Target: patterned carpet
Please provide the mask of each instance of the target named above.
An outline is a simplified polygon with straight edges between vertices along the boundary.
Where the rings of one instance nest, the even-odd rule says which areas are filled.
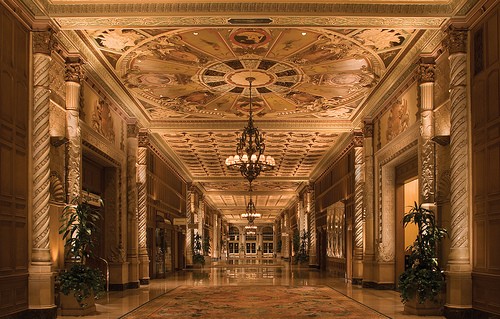
[[[240,318],[285,318],[289,319],[302,318],[357,318],[361,319],[382,318],[388,318],[328,287],[322,286],[303,286],[299,287],[279,286],[219,286],[215,287],[199,286],[180,286],[142,306],[121,318],[125,319],[154,318],[221,318],[227,319]]]

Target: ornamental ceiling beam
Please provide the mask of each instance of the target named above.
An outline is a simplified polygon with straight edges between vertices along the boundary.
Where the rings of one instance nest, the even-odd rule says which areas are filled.
[[[268,120],[257,119],[258,126],[261,131],[282,131],[305,132],[317,131],[337,133],[349,132],[354,128],[349,120],[327,120],[313,119],[309,120],[305,119],[295,120],[266,121]],[[187,130],[195,132],[201,131],[201,132],[225,130],[226,131],[241,131],[242,127],[246,124],[246,120],[236,121],[205,119],[196,120],[195,118],[188,120],[173,120],[158,122],[152,122],[149,127],[151,131],[160,134],[170,133],[174,130]]]

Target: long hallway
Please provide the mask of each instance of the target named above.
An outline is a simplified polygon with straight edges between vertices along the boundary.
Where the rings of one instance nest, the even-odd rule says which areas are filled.
[[[193,269],[178,271],[170,274],[164,279],[155,279],[151,281],[149,286],[142,286],[138,289],[131,289],[123,291],[113,291],[108,293],[97,302],[97,314],[91,318],[119,318],[154,299],[180,286],[222,286],[226,285],[233,286],[300,286],[327,286],[349,297],[390,318],[418,318],[417,316],[405,315],[399,295],[396,291],[370,289],[346,283],[344,279],[333,277],[329,274],[305,267],[300,267],[283,261],[247,259],[248,260],[231,260],[227,262],[215,262],[210,266],[206,266],[202,269]],[[430,319],[444,318],[442,317],[426,317]],[[67,316],[57,318],[79,318]]]

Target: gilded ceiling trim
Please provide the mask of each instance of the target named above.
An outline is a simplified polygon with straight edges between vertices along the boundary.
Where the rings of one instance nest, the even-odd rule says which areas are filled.
[[[228,21],[230,17],[204,16],[188,17],[166,16],[158,16],[154,17],[65,17],[55,18],[55,20],[62,29],[89,29],[112,28],[140,28],[161,27],[212,26],[243,27],[246,25],[231,25]],[[275,27],[279,26],[326,27],[336,28],[357,27],[383,27],[421,29],[434,29],[441,28],[447,17],[371,17],[361,16],[351,17],[291,16],[284,17],[280,16],[273,16],[269,18],[274,22],[264,26]]]
[[[313,130],[324,132],[341,133],[351,131],[353,127],[349,120],[312,120],[303,119],[297,120],[263,121],[255,118],[255,125],[261,130],[269,132],[274,131],[280,131],[309,132]],[[208,120],[200,120],[192,119],[190,120],[173,120],[158,122],[152,122],[149,127],[152,132],[160,134],[170,133],[173,131],[184,130],[188,127],[190,132],[201,132],[226,130],[231,131],[240,131],[247,121]]]
[[[56,34],[57,40],[61,42],[65,47],[69,49],[73,48],[78,51],[83,60],[84,60],[87,73],[92,78],[93,82],[97,84],[109,94],[110,98],[114,100],[125,112],[130,117],[134,117],[138,119],[141,126],[147,126],[148,121],[142,112],[136,101],[128,94],[126,92],[119,81],[106,69],[102,67],[103,62],[97,57],[96,52],[92,51],[89,46],[85,43],[75,31],[68,31],[66,32],[60,32]]]
[[[168,147],[166,147],[164,140],[159,136],[151,132],[149,135],[149,143],[148,143],[150,150],[156,154],[179,178],[186,182],[193,182],[193,178],[182,162],[172,150]]]
[[[400,83],[410,76],[415,69],[418,60],[423,49],[427,47],[430,42],[437,41],[436,33],[443,32],[439,30],[425,30],[423,33],[413,44],[409,44],[406,51],[398,61],[394,64],[394,68],[387,70],[387,76],[378,85],[373,94],[368,97],[365,103],[365,107],[361,109],[359,113],[354,116],[352,125],[355,127],[360,126],[364,118],[369,116],[370,117],[375,118],[378,113],[380,113],[386,102],[395,93],[398,88]]]
[[[322,158],[310,175],[310,180],[315,181],[318,179],[339,161],[353,146],[352,135],[350,134],[343,134],[341,138],[337,142],[334,147],[330,149],[328,153]]]
[[[294,177],[296,176],[271,176],[259,175],[259,181],[263,181],[282,182],[309,182],[309,177],[300,176]],[[197,177],[193,179],[193,183],[198,182],[198,183],[211,182],[228,182],[237,181],[241,182],[244,179],[240,176],[233,176],[229,177]]]
[[[175,14],[193,14],[210,13],[211,15],[225,13],[290,13],[296,13],[300,14],[313,13],[318,16],[327,13],[333,13],[337,15],[378,15],[382,12],[387,15],[400,16],[439,16],[437,15],[448,16],[462,4],[464,0],[452,0],[449,4],[436,2],[423,4],[399,3],[391,4],[385,3],[334,3],[316,2],[312,3],[298,2],[211,2],[185,3],[178,2],[170,3],[147,2],[133,3],[101,3],[79,4],[54,4],[46,0],[40,0],[43,5],[52,16],[85,15],[101,16],[112,12],[116,15],[145,15],[162,13]]]
[[[238,191],[209,191],[203,192],[207,196],[246,196],[250,193],[247,191],[240,191],[236,190]],[[295,191],[280,191],[278,192],[274,190],[264,191],[257,191],[253,190],[252,193],[253,196],[257,196],[261,195],[265,196],[270,195],[275,195],[279,193],[280,196],[295,196],[299,193]]]

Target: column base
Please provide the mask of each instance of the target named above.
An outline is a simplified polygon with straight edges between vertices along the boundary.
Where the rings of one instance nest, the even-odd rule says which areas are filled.
[[[393,283],[380,283],[368,281],[362,281],[362,287],[365,288],[370,288],[378,290],[394,290],[395,288],[395,284]]]
[[[129,275],[128,273],[129,265],[128,261],[123,263],[109,263],[110,274],[109,287],[110,290],[118,290],[118,291],[126,289],[129,281]]]
[[[139,255],[139,263],[140,261],[139,268],[139,281],[141,285],[148,285],[150,280],[149,267],[150,260],[147,254],[143,255]]]
[[[448,319],[463,319],[482,318],[480,317],[473,316],[474,312],[471,308],[456,308],[445,306],[443,311],[443,315]]]
[[[33,310],[38,310],[51,309],[57,306],[54,304],[55,298],[55,275],[52,269],[51,263],[32,263],[29,268],[28,287],[29,285],[29,308]]]
[[[355,285],[362,285],[363,283],[363,279],[361,278],[352,278],[352,284]]]

